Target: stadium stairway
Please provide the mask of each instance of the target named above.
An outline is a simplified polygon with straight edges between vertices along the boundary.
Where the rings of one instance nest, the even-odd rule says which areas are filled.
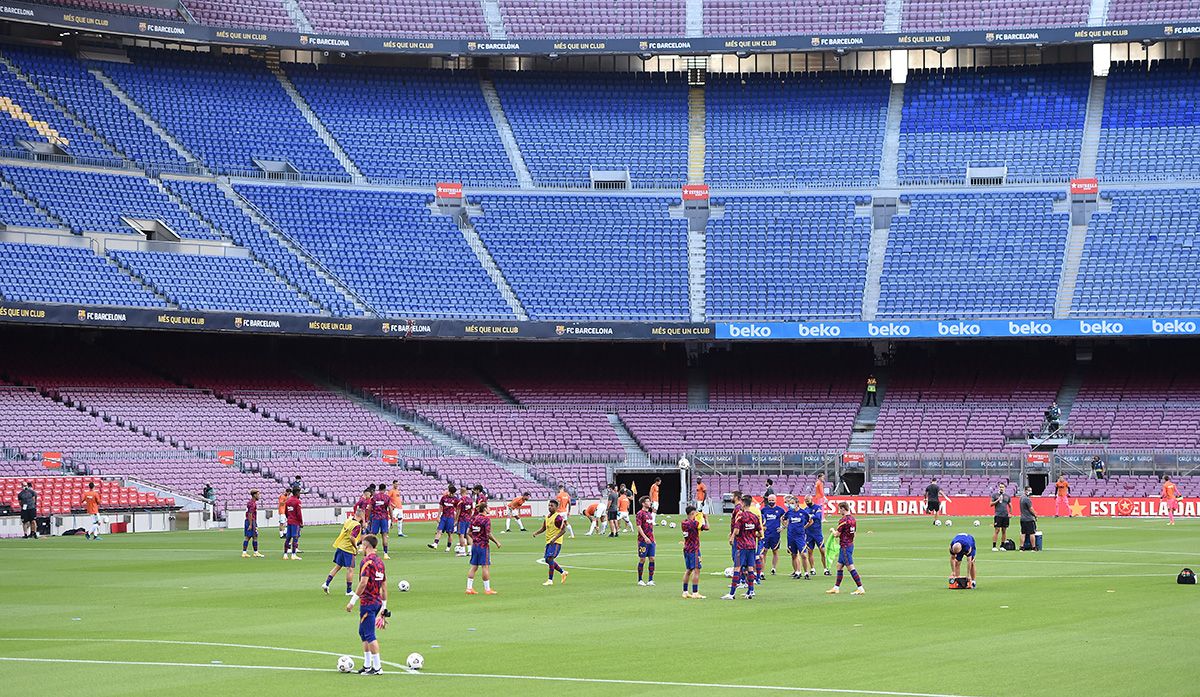
[[[625,452],[625,467],[647,468],[652,465],[648,454],[633,435],[617,413],[608,413],[606,417],[612,426]]]
[[[480,75],[480,87],[485,101],[518,181],[520,188],[525,189],[531,189],[535,188],[532,176],[512,130],[511,124],[505,112],[494,83],[487,75]]]
[[[700,184],[704,183],[706,148],[705,134],[706,122],[705,95],[703,86],[694,86],[689,87],[688,100],[688,182],[692,184]]]
[[[1091,0],[1088,17],[1088,26],[1096,27],[1106,25],[1109,6],[1109,0]]]
[[[1088,228],[1087,224],[1071,225],[1068,235],[1062,269],[1055,301],[1054,318],[1065,318],[1069,315],[1077,284]]]
[[[903,21],[903,12],[904,0],[886,0],[883,29],[884,32],[901,32]]]
[[[700,38],[704,36],[703,15],[703,0],[686,0],[685,31],[686,38]]]
[[[365,315],[379,316],[379,313],[372,308],[354,291],[344,283],[323,265],[310,255],[278,226],[273,223],[259,208],[240,196],[224,178],[217,178],[214,182],[218,188],[256,224],[280,244],[308,266],[314,274],[332,286],[355,307],[357,311]]]
[[[1107,82],[1107,77],[1092,76],[1086,111],[1078,171],[1078,177],[1096,177],[1098,152],[1102,126]]]
[[[207,172],[202,162],[173,136],[168,132],[121,88],[99,68],[89,68],[88,71],[121,103],[174,151],[201,172]]]
[[[499,6],[498,0],[480,0],[481,8],[490,38],[494,40],[506,40],[508,37],[507,32]]]
[[[266,66],[276,78],[284,90],[320,139],[328,147],[344,170],[357,182],[365,182],[366,178],[361,171],[316,115],[281,67],[278,50],[273,50],[266,56]]]
[[[687,370],[687,405],[689,410],[707,410],[710,405],[710,391],[707,373],[700,365],[690,365]]]
[[[21,188],[14,185],[5,177],[2,169],[0,169],[0,186],[12,192],[15,196],[23,201],[63,231],[69,231],[69,227],[58,217],[41,205],[39,201],[27,195]]]
[[[162,293],[157,288],[146,282],[143,278],[124,266],[111,256],[97,252],[107,263],[123,275],[129,278],[152,294],[165,304],[169,308],[175,310],[180,310],[179,305]]]
[[[494,259],[491,253],[466,214],[462,214],[457,218],[458,227],[469,246],[511,310],[518,320],[529,321],[529,316],[520,300]]]
[[[900,143],[900,131],[904,100],[904,84],[892,84],[890,90],[879,176],[879,187],[895,187],[898,183],[898,166]]]
[[[311,23],[296,0],[282,0],[283,6],[289,17],[296,25],[301,32],[306,33],[314,33],[315,31]]]
[[[867,406],[865,404],[860,407],[855,419],[847,449],[852,452],[869,452],[872,445],[879,413],[879,406]],[[877,382],[876,402],[881,405],[885,397],[886,387],[888,379],[887,371],[879,370],[874,372]]]
[[[1068,422],[1073,405],[1082,386],[1084,374],[1083,365],[1078,361],[1074,361],[1057,394],[1056,399],[1062,414],[1062,422]]]
[[[0,64],[38,95],[56,111],[79,128],[108,151],[113,158],[124,162],[127,158],[110,142],[101,136],[79,117],[72,112],[46,91],[15,64],[5,56],[0,53]]]
[[[873,321],[877,316],[881,289],[881,281],[889,238],[893,209],[896,214],[904,214],[911,206],[896,199],[875,199],[872,204],[872,229],[868,252],[868,262],[862,302],[862,320]],[[877,201],[881,208],[875,211]]]

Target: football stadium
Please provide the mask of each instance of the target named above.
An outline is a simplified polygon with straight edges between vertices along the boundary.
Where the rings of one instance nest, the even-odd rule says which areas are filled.
[[[1199,695],[1200,409],[1200,2],[1181,0],[12,0],[0,4],[0,615],[0,694],[125,695],[471,694],[674,695],[791,694],[902,697],[1194,697]]]

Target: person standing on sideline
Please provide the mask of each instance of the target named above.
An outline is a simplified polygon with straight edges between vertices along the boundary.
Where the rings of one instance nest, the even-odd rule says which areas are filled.
[[[211,519],[215,520],[217,515],[215,499],[215,490],[211,484],[212,483],[206,483],[201,494],[203,499],[210,509]]]
[[[1098,455],[1094,455],[1091,461],[1091,466],[1094,478],[1101,481],[1105,479],[1105,465],[1103,459]]]
[[[36,522],[37,512],[37,493],[32,487],[32,483],[27,481],[17,496],[20,507],[20,515],[23,533],[23,539],[38,539]]]
[[[868,376],[866,383],[866,394],[864,402],[864,406],[878,406],[877,397],[877,378],[872,374]]]
[[[766,484],[763,496],[764,500],[768,499],[770,497],[775,495],[775,491],[773,485],[773,481],[771,478],[767,478],[765,484]]]
[[[1020,524],[1022,543],[1020,550],[1035,550],[1034,540],[1037,524],[1037,517],[1033,507],[1031,495],[1032,491],[1031,487],[1026,486],[1019,500]]]
[[[618,526],[617,522],[618,516],[618,495],[617,488],[615,483],[608,483],[605,494],[606,502],[606,514],[608,525],[609,537],[616,537],[618,533]]]
[[[1071,516],[1069,505],[1070,486],[1066,480],[1064,475],[1060,474],[1055,484],[1055,518],[1060,517],[1065,508],[1067,517]]]
[[[997,551],[997,536],[1002,545],[1007,538],[1007,532],[1010,522],[1010,514],[1009,505],[1012,498],[1006,494],[1006,484],[1000,483],[998,492],[991,497],[991,504],[994,510],[994,526],[992,551]]]
[[[842,515],[834,531],[838,534],[840,546],[836,570],[835,585],[825,593],[838,595],[843,577],[844,569],[849,569],[852,578],[858,587],[850,595],[864,595],[865,591],[861,578],[856,569],[853,558],[854,544],[856,532],[856,519],[849,511],[849,504],[843,501],[837,505]]]
[[[1168,516],[1169,520],[1168,525],[1175,525],[1175,513],[1178,509],[1179,495],[1178,490],[1174,482],[1172,482],[1169,475],[1164,475],[1161,494],[1160,498],[1166,501]]]
[[[695,498],[697,509],[705,516],[709,514],[708,503],[708,496],[707,487],[703,482],[702,477],[697,477],[696,484]]]
[[[82,498],[86,514],[91,517],[91,524],[88,531],[85,535],[85,539],[100,541],[100,534],[101,522],[99,512],[101,501],[100,493],[96,491],[94,482],[88,482],[88,490],[84,494]]]
[[[823,506],[825,499],[825,472],[820,472],[817,476],[812,497],[813,502],[818,506]]]
[[[375,632],[386,628],[389,615],[387,608],[388,591],[384,563],[376,554],[378,539],[373,535],[366,535],[360,543],[364,557],[359,576],[359,583],[346,607],[346,612],[352,613],[356,601],[360,605],[359,636],[362,641],[364,654],[364,666],[357,672],[364,675],[381,675],[380,647]],[[299,489],[295,490],[298,498]]]
[[[926,488],[925,492],[926,500],[926,512],[934,514],[935,520],[935,525],[939,523],[942,510],[942,500],[948,501],[952,500],[943,493],[939,486],[937,478],[935,476]]]

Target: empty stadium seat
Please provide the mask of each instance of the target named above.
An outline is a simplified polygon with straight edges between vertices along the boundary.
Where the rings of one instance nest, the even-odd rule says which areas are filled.
[[[72,303],[106,305],[146,307],[165,307],[166,303],[101,257],[86,248],[7,243],[0,243],[0,296],[9,301],[26,302]]]

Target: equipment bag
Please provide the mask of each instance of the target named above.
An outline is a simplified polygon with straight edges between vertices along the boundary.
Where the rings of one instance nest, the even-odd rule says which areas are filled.
[[[948,585],[949,589],[968,589],[970,586],[970,581],[968,577],[953,577],[948,579]]]
[[[1003,549],[1007,551],[1016,551],[1016,546],[1013,540],[1007,538],[1002,544]]]
[[[1177,577],[1177,584],[1194,585],[1196,584],[1196,580],[1194,572],[1189,568],[1184,568]]]

